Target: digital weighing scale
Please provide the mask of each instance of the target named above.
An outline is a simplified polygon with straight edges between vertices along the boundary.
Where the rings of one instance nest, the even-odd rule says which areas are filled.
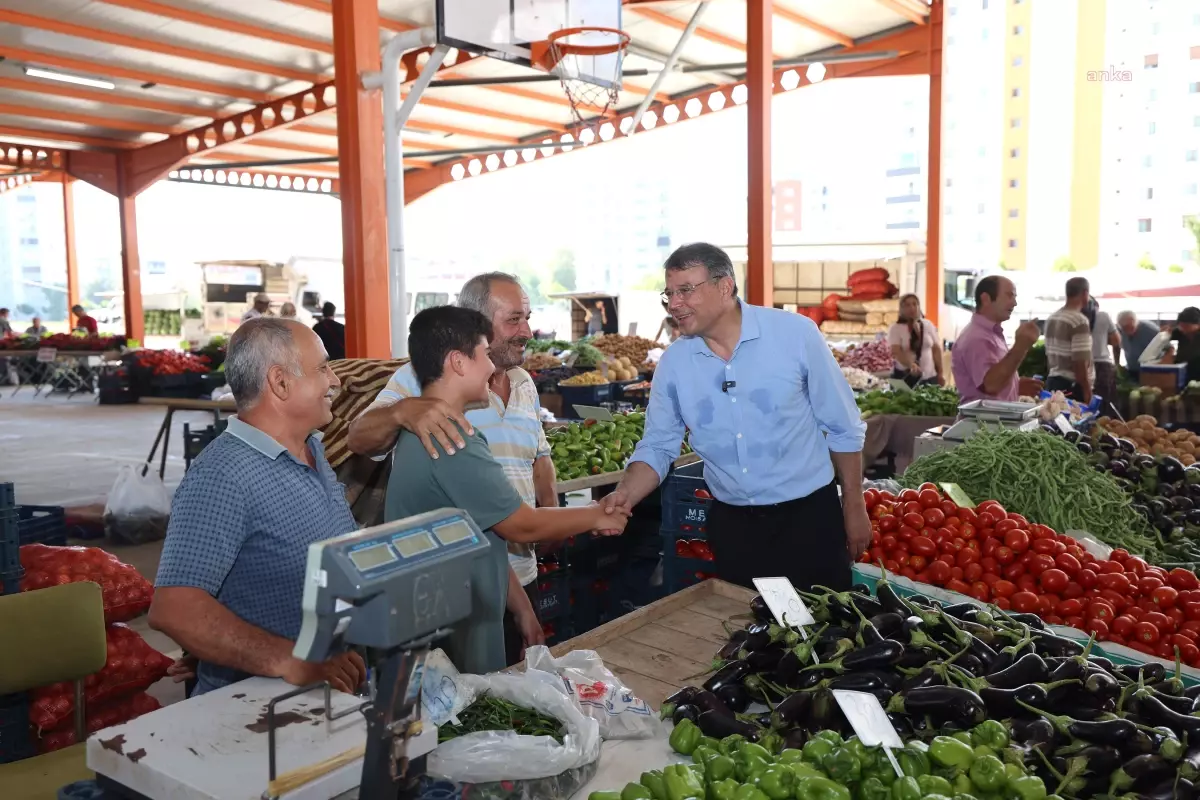
[[[466,513],[456,509],[442,509],[310,545],[305,573],[301,631],[293,652],[296,657],[319,662],[352,646],[366,650],[370,676],[368,699],[330,691],[326,683],[281,692],[287,685],[277,679],[253,678],[166,708],[91,736],[87,744],[88,766],[97,772],[97,781],[115,796],[136,798],[325,800],[354,797],[377,800],[415,797],[425,755],[437,745],[436,727],[420,723],[420,695],[424,661],[430,645],[471,614],[471,568],[476,559],[486,557],[492,545]]]
[[[1035,430],[1039,427],[1038,414],[1039,404],[990,400],[977,400],[959,406],[960,419],[942,433],[942,438],[950,442],[959,443],[966,441],[982,427],[1014,429],[1025,431]]]

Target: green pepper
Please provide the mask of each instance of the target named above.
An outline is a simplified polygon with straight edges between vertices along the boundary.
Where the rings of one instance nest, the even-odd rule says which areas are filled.
[[[987,755],[997,755],[998,752],[989,746],[980,744],[973,746],[972,750],[976,757],[976,758]]]
[[[972,740],[978,745],[983,745],[999,751],[1008,746],[1010,739],[1008,731],[1004,724],[994,719],[988,719],[976,726],[971,731]]]
[[[845,742],[844,747],[850,751],[859,761],[865,765],[870,760],[874,760],[868,758],[869,751],[863,743],[855,736],[853,736]]]
[[[688,766],[676,764],[666,767],[663,771],[668,800],[703,800],[705,794],[703,785],[698,777]]]
[[[599,791],[590,793],[587,800],[621,800],[621,793],[614,791]]]
[[[851,800],[851,792],[847,787],[836,781],[828,778],[808,778],[800,781],[796,786],[795,793],[796,800]]]
[[[984,792],[998,792],[1007,785],[1008,779],[1003,762],[997,757],[993,755],[985,755],[976,758],[970,765],[968,774],[972,783],[980,790]]]
[[[1026,775],[1009,782],[1008,788],[1018,796],[1019,800],[1047,800],[1047,791],[1042,779],[1036,776]]]
[[[862,766],[858,757],[854,755],[850,748],[844,746],[836,749],[822,760],[821,765],[830,778],[844,784],[861,779]]]
[[[713,750],[720,752],[720,740],[713,737],[703,736],[700,741],[700,745],[708,747]]]
[[[771,765],[755,777],[754,782],[756,786],[772,800],[787,800],[792,797],[793,786],[795,781],[794,773],[784,765]]]
[[[758,756],[769,762],[774,760],[773,754],[765,748],[760,745],[750,742],[742,742],[738,747],[738,753],[745,753]]]
[[[776,758],[776,763],[783,764],[789,764],[800,763],[804,760],[802,749],[788,748],[781,751]]]
[[[1007,761],[1004,765],[1005,767],[1006,778],[1009,783],[1027,775],[1022,766]]]
[[[735,773],[735,763],[733,759],[704,747],[705,752],[712,754],[704,757],[703,763],[706,781],[710,783],[724,780],[732,777]]]
[[[916,778],[906,776],[898,779],[892,786],[891,791],[892,800],[921,800],[922,795],[922,791]]]
[[[975,758],[972,747],[956,738],[944,736],[937,736],[932,740],[929,750],[929,755],[932,761],[947,767],[965,768],[969,767]]]
[[[697,725],[687,718],[683,718],[674,728],[669,738],[669,744],[674,751],[683,755],[691,755],[699,744],[703,735]]]
[[[739,734],[733,734],[720,740],[718,749],[724,755],[731,756],[735,755],[741,744],[746,741],[745,737]]]
[[[953,787],[956,795],[966,795],[973,796],[976,790],[970,779],[966,773],[958,773],[953,780]]]
[[[628,783],[622,791],[620,795],[621,800],[655,800],[650,790],[638,783]]]
[[[773,731],[761,736],[758,743],[773,756],[784,748],[785,742],[784,738],[778,732]]]
[[[816,734],[814,738],[823,739],[837,746],[843,745],[844,741],[840,734],[836,731],[832,730],[823,730]]]
[[[752,751],[741,749],[734,758],[735,768],[735,778],[744,783],[751,781],[753,777],[764,771],[771,764],[768,760]]]
[[[736,800],[736,794],[741,786],[736,780],[730,779],[725,779],[721,781],[709,783],[707,790],[707,800]]]
[[[923,775],[930,774],[930,760],[927,754],[912,746],[915,743],[910,743],[902,749],[895,751],[895,756],[903,774],[906,776],[918,778]]]
[[[645,787],[650,790],[655,800],[669,800],[662,770],[651,770],[643,773],[640,778],[640,783]]]
[[[828,776],[816,767],[806,762],[798,762],[784,765],[792,772],[796,782],[806,778],[817,777],[823,778]]]
[[[952,734],[952,737],[974,748],[974,742],[969,732],[965,731],[959,731]]]
[[[878,777],[868,777],[858,785],[855,795],[855,800],[891,800],[890,790]]]
[[[694,763],[703,765],[708,758],[719,754],[718,751],[708,747],[704,744],[700,744],[695,748],[691,754]]]
[[[949,781],[941,777],[930,775],[921,775],[916,780],[923,795],[936,794],[949,796],[954,793],[953,787]]]
[[[770,800],[760,789],[751,784],[745,784],[740,786],[734,796],[735,800]]]
[[[836,749],[837,745],[819,735],[805,743],[802,750],[804,759],[813,763],[820,764],[826,756],[830,754]]]

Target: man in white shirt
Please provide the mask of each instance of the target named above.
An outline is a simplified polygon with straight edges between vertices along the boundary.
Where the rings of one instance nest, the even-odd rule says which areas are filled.
[[[254,298],[252,307],[245,312],[241,318],[241,322],[260,317],[270,315],[270,311],[271,301],[268,295],[264,293],[258,293]]]

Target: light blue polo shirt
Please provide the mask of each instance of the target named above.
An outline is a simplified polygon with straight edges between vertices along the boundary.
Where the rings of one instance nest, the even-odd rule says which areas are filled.
[[[343,490],[326,458],[317,432],[307,439],[316,469],[295,458],[283,445],[253,426],[231,416],[226,430],[204,449],[187,472],[174,497],[170,519],[155,586],[201,588],[243,620],[276,635],[295,641],[301,626],[301,602],[308,545],[354,531],[357,527]],[[193,697],[250,676],[237,670],[201,661]]]

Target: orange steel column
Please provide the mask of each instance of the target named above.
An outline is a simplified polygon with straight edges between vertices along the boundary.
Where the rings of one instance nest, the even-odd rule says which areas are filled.
[[[773,50],[772,43],[773,0],[747,0],[746,85],[748,89],[748,214],[746,282],[746,298],[751,304],[773,307],[773,262],[772,251],[773,199],[771,165],[771,107],[773,95]]]
[[[64,171],[60,175],[62,183],[64,215],[64,235],[65,253],[68,320],[70,320],[69,309],[80,302],[80,286],[79,286],[73,194],[73,178]]]
[[[118,155],[118,191],[117,195],[119,215],[125,327],[125,336],[144,345],[144,319],[142,301],[136,208],[136,195],[129,189],[130,162],[128,150]]]
[[[932,0],[928,24],[930,38],[929,53],[929,103],[927,216],[924,314],[936,326],[939,320],[943,294],[943,282],[941,262],[941,218],[942,107],[943,1]]]
[[[381,68],[381,57],[377,0],[333,0],[333,24],[343,248],[347,357],[352,358],[390,358],[388,263],[382,105],[381,91],[363,89],[360,75],[365,72],[378,72]]]

